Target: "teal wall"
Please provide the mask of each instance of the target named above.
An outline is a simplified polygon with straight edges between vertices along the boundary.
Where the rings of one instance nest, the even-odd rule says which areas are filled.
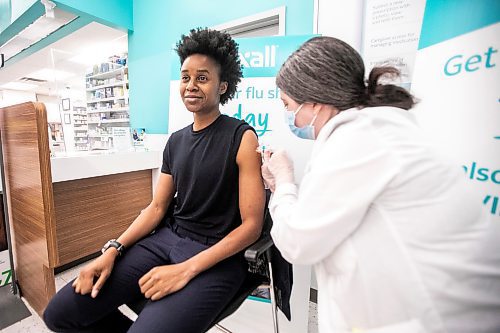
[[[175,1],[153,0],[135,0],[133,4],[134,31],[129,33],[129,69],[130,91],[131,127],[146,128],[148,133],[159,134],[167,133],[168,122],[169,89],[171,74],[170,66],[173,56],[172,49],[182,34],[188,33],[191,28],[217,25],[279,7],[286,6],[286,35],[293,35],[311,34],[313,30],[313,0],[270,0],[248,1],[220,0],[191,0]]]

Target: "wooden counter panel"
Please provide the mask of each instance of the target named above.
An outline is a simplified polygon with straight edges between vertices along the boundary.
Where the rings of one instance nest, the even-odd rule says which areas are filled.
[[[7,193],[9,216],[16,272],[18,281],[23,295],[39,314],[43,311],[49,299],[55,292],[55,287],[52,266],[57,258],[57,252],[54,247],[55,243],[52,185],[46,111],[43,104],[29,102],[0,109],[0,118],[3,154],[4,158],[6,186],[4,193]]]
[[[57,244],[59,255],[59,261],[55,266],[60,266],[99,251],[107,240],[118,237],[133,221],[138,215],[152,200],[152,170],[143,170],[131,172],[55,183],[53,185],[56,221]]]
[[[0,252],[5,250],[8,248],[7,243],[6,231],[4,219],[3,202],[3,194],[0,194]]]

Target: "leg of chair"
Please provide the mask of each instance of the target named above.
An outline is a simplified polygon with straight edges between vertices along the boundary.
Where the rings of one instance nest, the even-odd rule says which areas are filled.
[[[277,303],[274,291],[274,283],[272,267],[271,262],[271,254],[269,249],[266,254],[268,259],[268,265],[270,280],[270,294],[271,300],[272,314],[274,327],[274,331],[275,333],[279,333],[278,321],[277,310]]]
[[[216,328],[224,333],[232,333],[232,331],[227,330],[227,329],[219,324],[216,324],[215,326]]]

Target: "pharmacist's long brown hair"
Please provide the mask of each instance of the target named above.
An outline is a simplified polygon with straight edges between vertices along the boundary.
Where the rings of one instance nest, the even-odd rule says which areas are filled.
[[[278,74],[276,80],[277,86],[298,103],[303,103],[307,102],[327,104],[332,105],[340,111],[356,107],[361,108],[379,106],[391,106],[409,110],[415,103],[411,94],[403,88],[393,84],[380,84],[380,79],[384,76],[398,76],[399,72],[394,67],[376,67],[372,69],[365,84],[365,70],[363,61],[359,53],[346,43],[333,37],[314,37],[306,42],[285,61]]]

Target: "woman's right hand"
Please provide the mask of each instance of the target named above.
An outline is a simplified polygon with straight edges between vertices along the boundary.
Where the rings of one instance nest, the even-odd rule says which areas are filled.
[[[80,271],[78,276],[74,281],[72,285],[75,289],[76,293],[83,295],[90,293],[92,298],[95,298],[111,273],[113,268],[115,259],[118,255],[118,253],[115,248],[110,248],[99,257],[87,265]],[[95,278],[99,279],[94,283]]]

